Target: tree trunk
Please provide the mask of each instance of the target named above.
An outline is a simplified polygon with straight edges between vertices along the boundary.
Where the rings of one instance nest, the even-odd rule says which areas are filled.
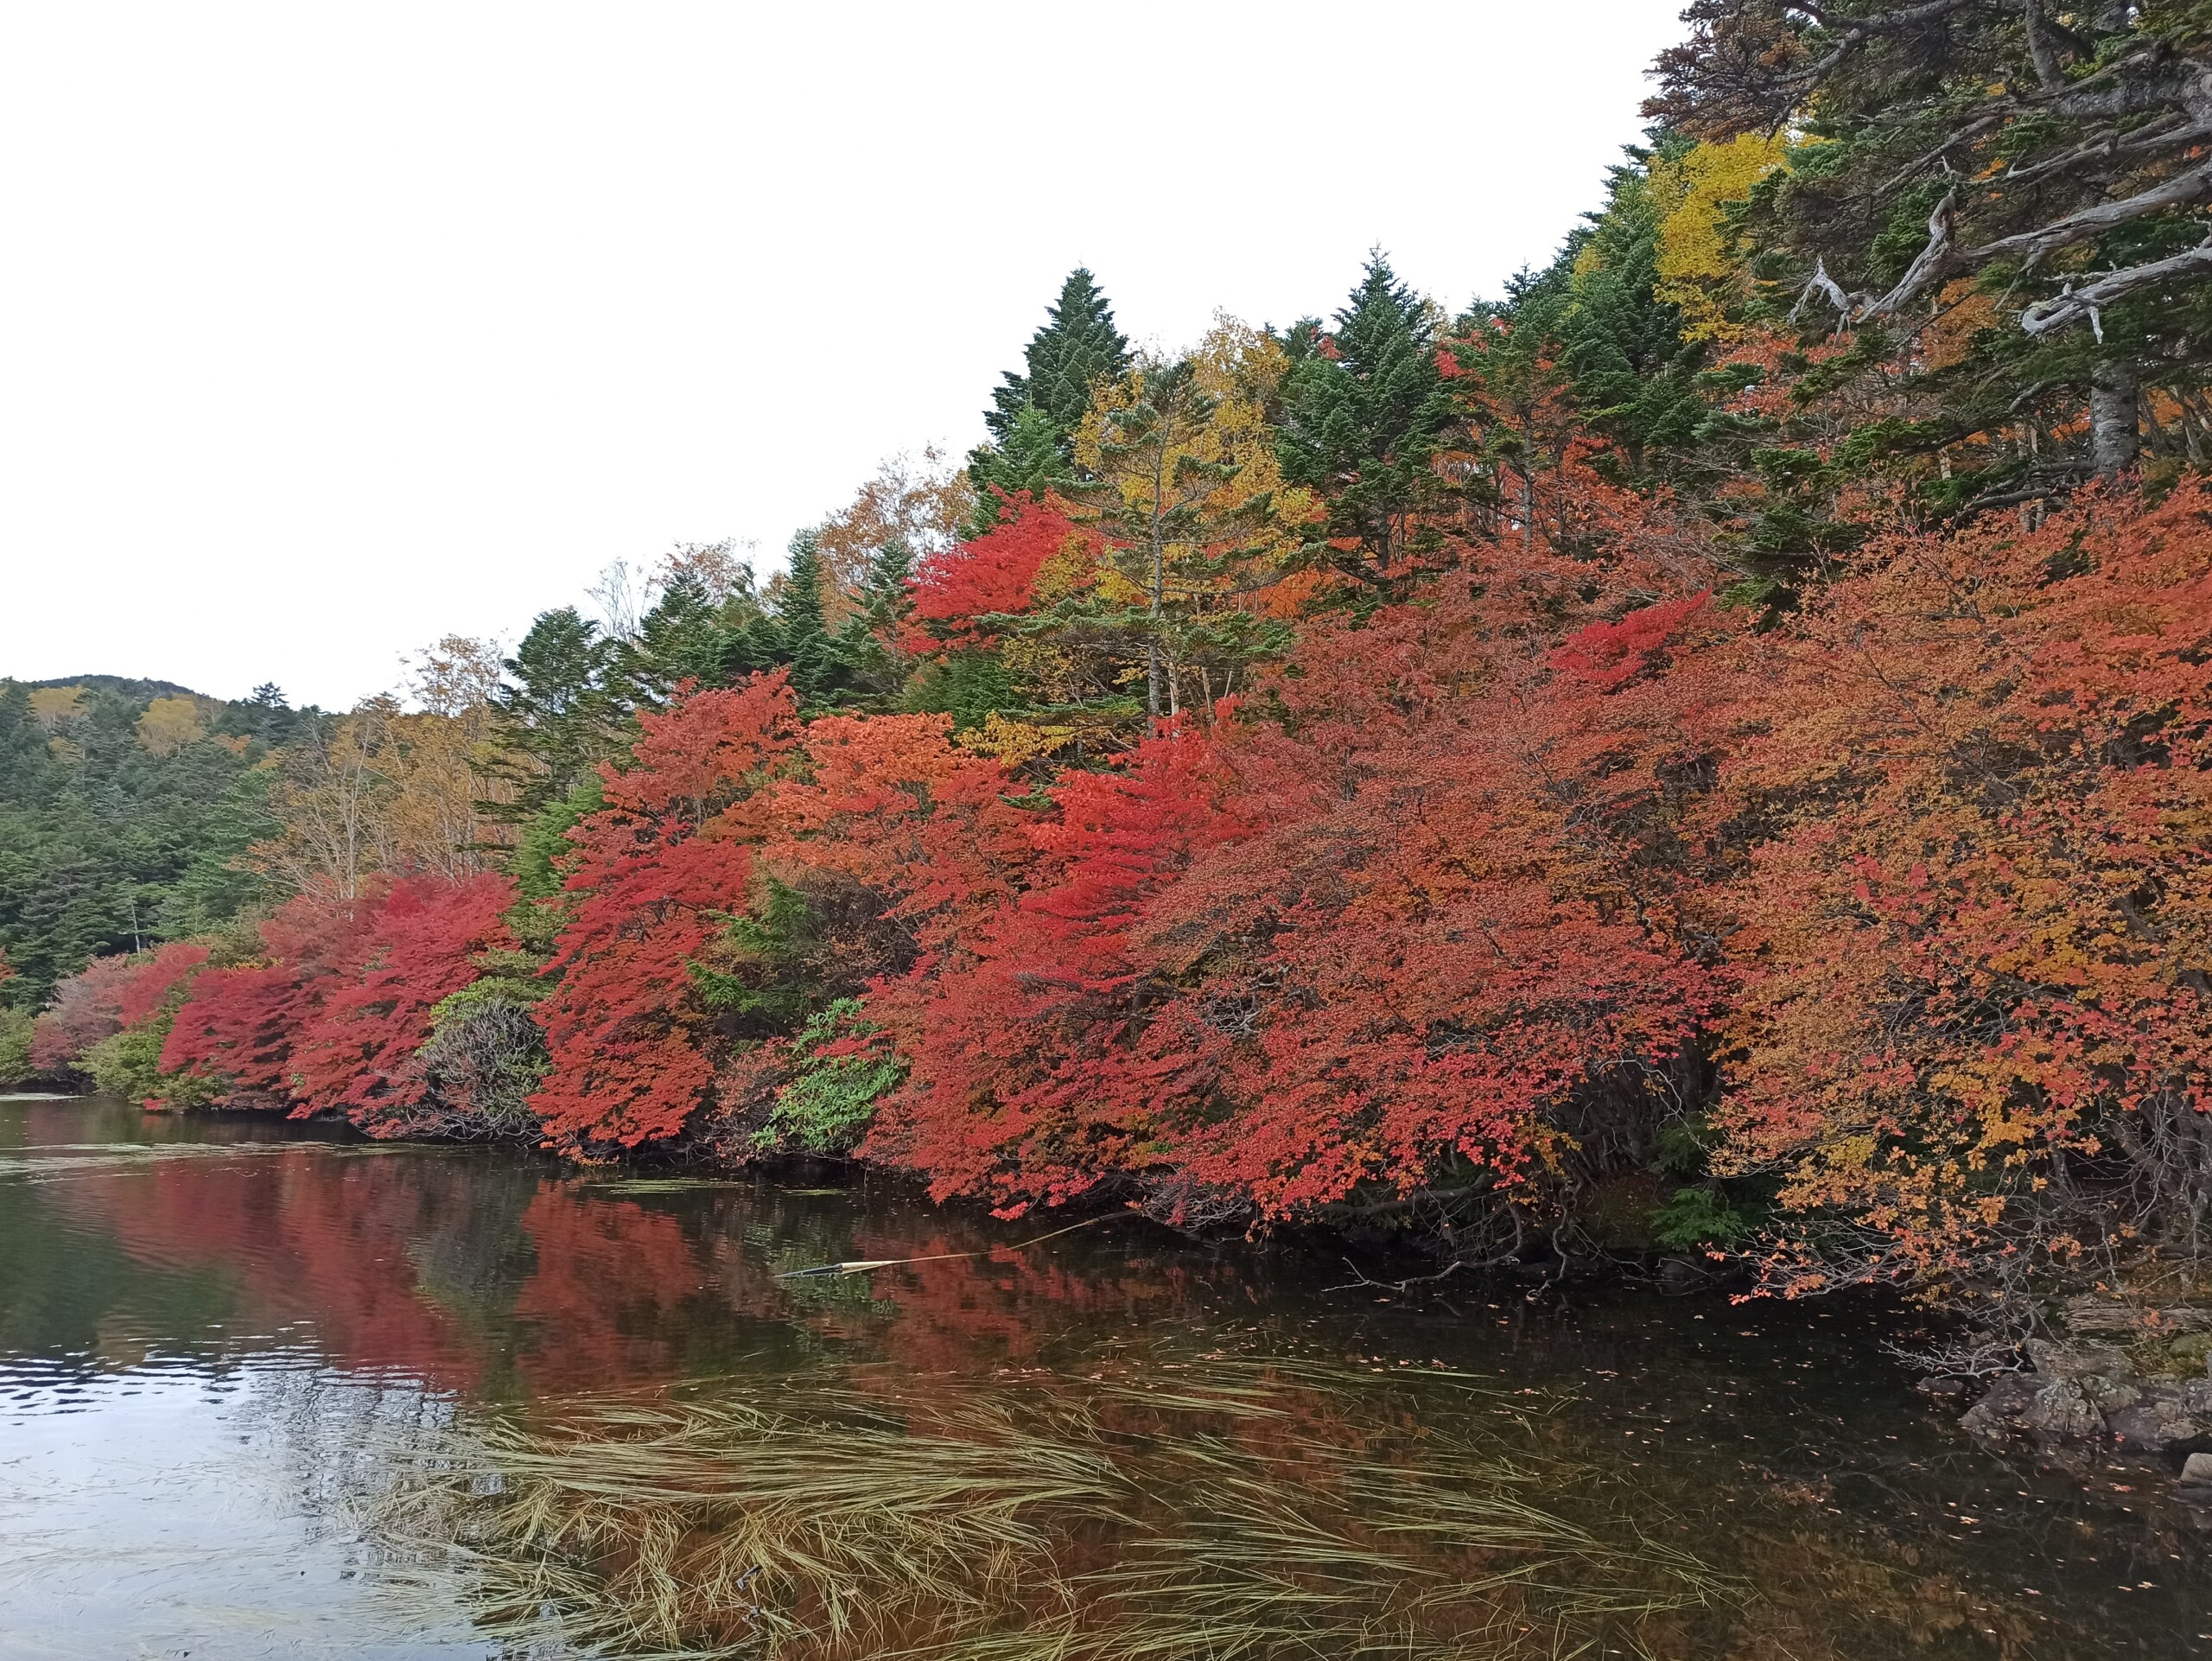
[[[1152,552],[1149,615],[1153,632],[1147,644],[1147,716],[1155,722],[1161,716],[1164,675],[1163,657],[1159,635],[1164,608],[1164,548],[1155,531]]]
[[[2090,438],[2093,468],[2099,476],[2111,479],[2134,466],[2139,449],[2139,373],[2133,363],[2107,360],[2092,369],[2089,396]]]

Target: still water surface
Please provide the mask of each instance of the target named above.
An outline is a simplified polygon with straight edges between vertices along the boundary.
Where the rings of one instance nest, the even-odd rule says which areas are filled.
[[[2212,1656],[2208,1540],[2155,1483],[2124,1472],[2047,1468],[1976,1448],[1881,1357],[1873,1314],[1643,1295],[1542,1298],[1457,1281],[1407,1295],[1350,1286],[1341,1262],[1312,1251],[1198,1246],[1130,1219],[1009,1252],[1039,1230],[932,1209],[892,1184],[824,1189],[569,1172],[524,1153],[344,1142],[262,1121],[156,1118],[113,1102],[0,1100],[0,1657],[559,1657],[628,1632],[632,1648],[830,1658],[907,1651],[995,1657],[1322,1656],[1783,1658]],[[780,1271],[842,1259],[936,1258],[847,1279],[778,1279]]]

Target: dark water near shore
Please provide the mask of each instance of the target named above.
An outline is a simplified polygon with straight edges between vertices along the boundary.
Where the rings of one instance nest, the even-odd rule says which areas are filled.
[[[798,1427],[730,1450],[734,1466],[810,1435],[841,1481],[919,1487],[938,1459],[1003,1463],[1035,1425],[1113,1461],[1129,1531],[1090,1521],[1055,1536],[1077,1564],[1052,1617],[1091,1642],[1109,1616],[1164,1655],[1232,1653],[1220,1625],[1178,1645],[1156,1630],[1170,1599],[1249,1597],[1256,1574],[1280,1607],[1321,1606],[1366,1634],[1364,1653],[1781,1658],[2212,1656],[2212,1542],[2146,1473],[2049,1468],[1977,1448],[1878,1351],[1886,1328],[1875,1313],[1618,1293],[1560,1297],[1457,1281],[1406,1295],[1344,1287],[1342,1263],[1311,1251],[1199,1247],[1131,1219],[1008,1253],[1041,1229],[935,1210],[890,1184],[828,1189],[569,1172],[520,1152],[340,1142],[270,1123],[150,1118],[115,1102],[0,1100],[0,1656],[490,1656],[575,1652],[550,1623],[518,1637],[508,1598],[530,1544],[469,1518],[534,1470],[517,1440],[558,1424],[568,1476],[602,1453],[610,1401],[710,1416],[686,1434],[724,1435],[727,1413],[774,1410]],[[1335,1550],[1402,1566],[1421,1593],[1377,1613],[1354,1607],[1388,1590],[1252,1540],[1289,1540],[1326,1512]],[[1046,1620],[1014,1556],[984,1620],[1013,1628]],[[778,1271],[833,1260],[932,1257],[858,1278],[779,1281]],[[1099,1575],[1179,1554],[1180,1569],[1117,1606]],[[1491,1576],[1478,1619],[1454,1607],[1454,1577]],[[741,1651],[758,1607],[716,1628]],[[1372,1635],[1396,1624],[1421,1639],[1387,1651]],[[698,1513],[671,1532],[705,1550]],[[870,1431],[828,1440],[823,1415]],[[472,1556],[428,1535],[467,1532]]]

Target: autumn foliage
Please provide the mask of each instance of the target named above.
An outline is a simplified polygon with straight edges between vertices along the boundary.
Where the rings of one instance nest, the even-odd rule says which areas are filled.
[[[1952,1276],[1993,1257],[2084,1251],[2112,1231],[2147,1232],[2201,1214],[2212,1106],[2212,498],[2192,485],[2156,508],[2094,498],[2031,534],[1998,520],[1952,538],[1897,538],[1785,632],[1745,643],[1746,665],[1764,684],[1726,769],[1717,833],[1754,842],[1731,888],[1747,984],[1730,1021],[1732,1075],[1720,1109],[1729,1168],[1777,1173],[1789,1211],[1858,1225],[1845,1268],[1865,1276]],[[1811,1228],[1777,1263],[1799,1284],[1835,1274],[1834,1230]]]
[[[988,529],[868,558],[839,645],[809,594],[737,632],[690,585],[658,627],[701,671],[639,678],[652,697],[568,710],[513,877],[394,850],[373,870],[308,861],[296,894],[249,932],[93,961],[39,1016],[32,1059],[53,1072],[107,1045],[151,1047],[174,1096],[344,1118],[373,1134],[530,1135],[573,1159],[849,1152],[1010,1216],[1075,1202],[1131,1202],[1179,1225],[1415,1221],[1475,1260],[1581,1243],[1599,1194],[1667,1176],[1669,1247],[1746,1248],[1777,1289],[2001,1280],[2133,1245],[2212,1247],[2212,491],[2127,480],[2062,504],[1914,526],[1859,500],[1850,553],[1780,586],[1726,554],[1752,522],[1725,480],[1700,505],[1650,480],[1586,408],[1555,339],[1500,315],[1432,328],[1376,266],[1350,312],[1296,360],[1276,337],[1218,333],[1217,394],[1171,374],[1095,391],[1090,425],[1065,435],[1093,475],[1001,494]],[[1792,355],[1771,333],[1720,324],[1729,421],[1778,419]],[[1164,449],[1169,418],[1185,425],[1177,507],[1105,477]],[[1271,407],[1310,404],[1281,469],[1264,440]],[[1726,309],[1715,271],[1683,255],[1681,300]],[[596,664],[591,627],[570,614],[556,640]]]
[[[1009,518],[984,534],[924,561],[912,578],[912,595],[917,645],[940,640],[970,641],[987,631],[979,620],[990,615],[1019,614],[1033,608],[1039,572],[1081,532],[1057,505],[1031,501],[1025,492],[1005,503]]]
[[[163,1072],[199,1079],[230,1097],[284,1107],[296,1117],[341,1113],[373,1135],[403,1134],[426,1091],[416,1053],[429,1038],[433,1008],[475,977],[474,955],[506,942],[501,915],[512,898],[505,880],[486,875],[461,880],[423,875],[375,883],[351,901],[303,895],[285,905],[259,932],[270,961],[258,964],[204,970],[176,1015],[160,1054]]]
[[[539,1009],[553,1070],[534,1101],[550,1139],[579,1149],[628,1148],[677,1133],[702,1100],[715,1069],[709,1034],[714,1018],[691,975],[731,912],[744,909],[757,843],[772,827],[766,806],[774,769],[796,741],[795,703],[783,676],[760,677],[742,688],[695,693],[664,715],[645,714],[629,769],[605,771],[603,806],[573,830],[565,886],[575,901],[549,969],[560,983]]]

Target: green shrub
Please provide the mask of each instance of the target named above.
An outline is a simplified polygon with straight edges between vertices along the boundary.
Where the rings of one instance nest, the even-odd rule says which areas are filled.
[[[840,998],[807,1021],[792,1041],[793,1075],[778,1091],[775,1106],[753,1142],[761,1151],[786,1150],[840,1155],[856,1146],[874,1117],[877,1101],[904,1078],[905,1067],[894,1056],[878,1049],[847,1049],[826,1057],[815,1053],[825,1045],[870,1039],[879,1029],[861,1016],[858,1000]]]
[[[1734,1244],[1752,1233],[1754,1220],[1714,1190],[1702,1187],[1687,1187],[1676,1190],[1662,1206],[1650,1213],[1652,1237],[1662,1249],[1677,1251]]]
[[[30,1051],[33,1018],[28,1012],[0,1007],[0,1086],[14,1085],[29,1079],[34,1072],[30,1060]]]
[[[213,1081],[188,1073],[164,1074],[159,1066],[160,1055],[175,1016],[166,1012],[158,1018],[101,1040],[86,1051],[78,1066],[91,1077],[97,1090],[140,1104],[155,1098],[173,1108],[207,1106],[217,1091]]]

